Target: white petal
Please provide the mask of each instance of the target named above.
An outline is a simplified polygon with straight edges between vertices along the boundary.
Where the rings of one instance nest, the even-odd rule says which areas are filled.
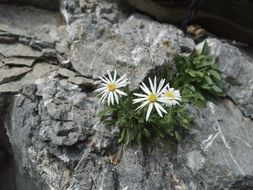
[[[149,78],[148,78],[150,86],[152,93],[156,93],[155,92],[154,86],[151,79]]]
[[[105,92],[102,96],[100,100],[103,104],[104,102],[104,101],[108,95],[109,93],[110,92]]]
[[[107,87],[102,87],[97,89],[93,92],[99,92],[103,91],[107,89]]]
[[[138,107],[137,107],[135,111],[136,111],[143,108],[145,106],[150,102],[148,101],[145,102]]]
[[[157,101],[158,102],[165,104],[168,104],[170,100],[166,97],[160,97],[162,98],[158,98]]]
[[[117,103],[118,104],[119,104],[119,100],[118,96],[116,92],[113,92],[115,99]]]
[[[148,121],[150,115],[153,108],[153,103],[152,103],[150,104],[149,105],[148,110],[146,116],[146,121]]]
[[[99,77],[103,82],[107,84],[111,82],[105,77],[103,78],[104,77]]]
[[[117,72],[115,68],[114,73],[113,82],[115,83],[117,75]]]
[[[128,84],[127,80],[129,79],[126,79],[122,81],[117,84],[117,88],[120,88],[128,85]]]
[[[136,98],[138,99],[133,99],[134,104],[137,103],[147,100],[149,98]]]
[[[168,87],[169,87],[169,83],[167,83],[162,89],[162,91],[161,89],[159,95],[161,95],[161,94],[166,92]]]
[[[125,79],[123,78],[125,78],[127,74],[125,74],[122,76],[118,79],[117,79],[115,83],[117,84],[121,81]]]
[[[160,81],[156,92],[159,96],[161,94],[161,90],[164,84],[165,80],[166,79],[161,79],[161,81]]]
[[[121,95],[126,96],[128,95],[124,92],[118,89],[116,89],[115,92]]]
[[[107,92],[109,91],[107,89],[103,91],[98,94],[98,96]]]
[[[157,79],[155,75],[154,82],[154,92],[152,93],[156,93],[157,87]]]
[[[145,93],[150,94],[151,94],[151,92],[146,85],[142,82],[142,86],[141,84],[140,87]]]
[[[111,97],[111,93],[109,93],[107,100],[108,100],[107,103],[108,101],[108,106],[110,106]]]
[[[142,94],[136,93],[132,93],[136,96],[141,97],[148,97],[150,96]]]
[[[160,117],[164,117],[163,116],[158,106],[159,104],[155,102],[154,104],[157,112],[158,112],[158,113]]]
[[[158,108],[163,112],[167,114],[167,112],[161,105],[157,103]]]
[[[114,101],[113,92],[110,92],[111,101],[112,105],[114,105]]]
[[[108,76],[111,82],[113,81],[111,74],[107,69]]]

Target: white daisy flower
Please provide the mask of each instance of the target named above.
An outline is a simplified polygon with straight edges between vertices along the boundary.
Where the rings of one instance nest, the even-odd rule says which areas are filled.
[[[142,83],[140,86],[140,87],[145,94],[134,93],[134,95],[139,97],[133,100],[134,105],[135,103],[144,102],[135,110],[137,110],[141,109],[147,105],[148,105],[148,108],[146,116],[146,121],[148,120],[150,115],[153,108],[154,106],[156,110],[160,117],[163,117],[162,111],[163,113],[167,113],[167,111],[159,104],[162,103],[168,103],[168,99],[166,99],[162,97],[161,96],[166,89],[167,85],[164,86],[165,80],[166,79],[162,79],[157,88],[157,81],[155,76],[154,81],[153,83],[149,77],[149,82],[151,90],[142,82]]]
[[[169,84],[166,89],[162,95],[162,97],[166,98],[168,101],[167,105],[171,106],[174,105],[178,105],[180,103],[181,99],[180,91],[178,90],[173,89],[175,88],[171,88],[170,89]]]
[[[112,75],[108,70],[108,77],[105,76],[99,77],[101,81],[100,88],[96,89],[94,92],[100,93],[97,95],[102,95],[100,100],[103,104],[107,98],[107,101],[109,107],[112,103],[113,106],[115,101],[118,105],[119,103],[119,98],[122,96],[127,96],[127,94],[121,90],[120,89],[128,85],[129,84],[128,79],[125,74],[122,76],[118,78],[117,71],[115,70],[112,77]],[[114,102],[114,98],[115,100]]]

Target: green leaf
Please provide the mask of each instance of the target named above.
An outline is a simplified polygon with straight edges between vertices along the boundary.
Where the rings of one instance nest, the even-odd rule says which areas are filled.
[[[119,139],[118,140],[119,143],[123,142],[123,141],[125,137],[125,133],[126,129],[124,127],[121,131],[121,134]]]
[[[221,88],[215,85],[213,85],[212,88],[216,93],[222,93],[223,91]]]
[[[204,78],[208,85],[212,85],[213,83],[212,79],[208,76],[206,75],[205,74]]]
[[[201,88],[208,90],[211,90],[212,88],[213,87],[207,84],[203,84],[202,86],[201,84]]]
[[[213,70],[209,70],[209,72],[216,80],[220,81],[221,80],[221,76],[220,75],[217,71]]]
[[[141,144],[142,138],[142,134],[140,132],[138,133],[137,134],[136,140],[138,144]]]
[[[127,128],[126,130],[125,142],[127,146],[128,145],[130,141],[130,132]]]
[[[210,49],[208,45],[207,41],[205,41],[201,52],[202,55],[209,55],[210,51]]]
[[[195,78],[196,77],[203,77],[204,75],[205,74],[200,71],[189,70],[188,73],[189,75]]]
[[[107,116],[113,113],[114,110],[115,112],[115,109],[110,107],[108,107],[103,111],[101,111],[97,113],[97,115],[98,117]]]
[[[210,66],[214,65],[215,61],[215,59],[205,59],[207,58],[203,59],[196,65],[198,69],[206,67],[210,67]]]
[[[178,142],[181,142],[182,141],[182,137],[179,132],[175,131],[175,136]]]

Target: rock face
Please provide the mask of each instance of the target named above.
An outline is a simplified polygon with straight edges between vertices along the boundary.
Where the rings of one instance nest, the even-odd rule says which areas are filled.
[[[208,39],[212,52],[218,56],[223,79],[222,84],[227,98],[208,103],[204,109],[189,108],[196,117],[191,132],[178,147],[168,147],[156,140],[152,151],[148,151],[145,144],[138,147],[125,147],[116,143],[119,132],[118,127],[106,128],[95,114],[103,107],[93,93],[97,78],[108,70],[116,69],[122,73],[127,72],[134,88],[150,73],[167,62],[171,61],[173,52],[188,53],[196,46],[193,40],[184,36],[182,32],[174,26],[157,22],[143,15],[134,12],[121,0],[62,0],[61,5],[61,13],[65,23],[61,19],[60,14],[30,7],[19,7],[12,5],[0,5],[0,113],[5,113],[0,118],[0,132],[5,133],[4,126],[7,132],[12,149],[8,151],[13,153],[16,167],[11,174],[17,177],[9,188],[0,180],[0,190],[92,190],[133,190],[152,190],[156,189],[177,190],[253,190],[253,141],[251,137],[253,133],[253,58],[241,50],[217,39]],[[0,146],[0,168],[1,166],[1,152],[4,148]]]
[[[41,8],[49,10],[59,10],[59,8],[60,0],[42,0],[44,1],[38,0],[0,0],[0,3],[5,3],[17,5],[30,5]]]

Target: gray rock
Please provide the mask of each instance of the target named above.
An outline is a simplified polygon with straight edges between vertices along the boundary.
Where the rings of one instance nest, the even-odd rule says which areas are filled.
[[[202,109],[190,108],[196,119],[191,132],[178,147],[169,147],[158,140],[154,140],[152,152],[146,144],[136,147],[125,147],[118,144],[119,129],[115,126],[110,128],[103,125],[96,115],[104,107],[89,89],[94,87],[94,80],[109,70],[118,69],[120,74],[127,72],[134,88],[155,69],[160,68],[172,59],[172,54],[176,52],[189,53],[195,46],[193,40],[184,36],[183,32],[171,25],[157,22],[143,15],[129,13],[120,0],[62,0],[61,12],[66,22],[66,26],[60,26],[59,14],[36,9],[29,7],[1,6],[0,11],[1,24],[0,29],[0,59],[7,60],[14,56],[19,63],[28,58],[36,60],[31,71],[25,74],[10,74],[12,70],[25,68],[8,68],[0,64],[0,72],[5,83],[0,85],[0,106],[1,113],[0,124],[3,119],[14,152],[16,171],[15,171],[17,187],[22,190],[37,190],[62,189],[71,190],[78,189],[100,190],[122,189],[151,190],[157,189],[176,190],[209,190],[238,189],[249,190],[253,188],[252,179],[253,170],[252,165],[253,160],[252,121],[247,116],[252,117],[252,57],[248,57],[239,49],[216,39],[210,39],[212,49],[219,58],[223,81],[222,85],[228,98],[212,103],[208,103],[208,107]],[[77,76],[65,69],[60,69],[60,73],[67,78],[59,77],[59,67],[73,68],[83,76]],[[48,63],[61,63],[57,67]],[[39,16],[34,18],[34,12]]]
[[[36,79],[40,78],[57,69],[59,68],[57,66],[46,64],[48,63],[40,62],[42,63],[38,63],[34,64],[33,69],[33,70],[29,72],[22,77],[20,80],[12,81],[7,83],[1,84],[0,85],[0,94],[3,93],[16,93],[21,89],[24,84],[30,84],[31,82],[33,83]],[[0,72],[3,72],[5,70],[0,70]]]
[[[47,42],[52,42],[57,40],[57,28],[61,20],[61,17],[59,13],[50,12],[48,11],[25,6],[13,6],[1,4],[0,8],[0,12],[1,22],[2,26],[5,25],[4,30],[10,34],[14,34],[22,36],[36,37],[38,39]],[[30,16],[35,14],[37,16]]]
[[[76,73],[70,70],[64,68],[60,68],[58,71],[58,72],[61,76],[69,78],[77,76],[76,75]]]
[[[8,57],[24,57],[33,58],[37,58],[41,56],[41,52],[33,50],[31,47],[20,44],[9,44],[7,47],[6,44],[1,44],[0,42],[0,52],[3,56]]]
[[[0,24],[0,31],[2,32],[6,32],[8,30],[8,26],[3,24]]]
[[[124,23],[120,24],[118,29],[114,33],[111,31],[107,31],[112,34],[106,38],[104,37],[100,37],[99,44],[93,41],[89,43],[88,39],[83,41],[72,44],[72,48],[71,61],[74,68],[83,75],[92,78],[97,78],[102,75],[106,74],[107,70],[117,69],[121,72],[127,72],[132,80],[132,86],[136,87],[145,77],[149,72],[157,66],[165,64],[173,57],[169,56],[175,51],[180,51],[182,47],[186,47],[191,50],[194,46],[193,40],[186,38],[182,32],[171,25],[161,24],[141,15],[136,14],[129,17]],[[168,40],[172,45],[169,47],[164,45]],[[87,31],[83,31],[84,35]],[[91,37],[95,39],[95,36]]]
[[[0,59],[0,67],[1,69],[4,65],[4,64]]]
[[[0,71],[0,84],[9,82],[13,80],[15,80],[30,71],[31,71],[31,68],[22,67],[24,68],[14,67],[16,68],[2,69]]]
[[[96,87],[97,85],[94,80],[83,77],[72,77],[68,79],[69,82],[79,85],[81,87],[91,88],[91,89]]]
[[[3,64],[7,65],[22,66],[26,66],[31,67],[33,64],[35,60],[34,59],[24,58],[11,57],[9,58],[5,58],[1,60],[5,63]]]
[[[58,189],[74,189],[72,188],[86,189],[92,186],[93,189],[105,189],[118,188],[122,189],[127,187],[131,189],[132,187],[150,189],[163,187],[164,188],[172,186],[167,174],[163,177],[161,173],[168,163],[168,154],[164,155],[157,151],[156,156],[150,154],[150,159],[146,160],[142,149],[126,149],[119,165],[111,166],[108,157],[112,157],[113,160],[120,160],[121,151],[117,152],[117,138],[119,131],[117,128],[107,128],[101,124],[96,116],[96,112],[99,110],[98,99],[79,91],[77,87],[70,83],[66,83],[64,79],[59,80],[55,74],[52,74],[46,78],[36,81],[36,88],[30,88],[33,86],[24,86],[22,91],[23,95],[15,95],[13,107],[14,111],[12,121],[18,124],[12,131],[8,128],[12,143],[17,153],[16,158],[24,158],[18,161],[21,171],[23,165],[35,181],[37,179],[39,184],[45,184],[42,187],[46,190],[48,185]],[[58,106],[65,102],[64,108],[73,107],[68,113],[73,112],[73,118],[68,118],[68,121],[57,116],[55,112],[48,110],[49,105],[53,105]],[[160,166],[154,165],[154,160],[161,158],[157,155],[163,155],[164,160],[160,160]],[[21,144],[19,143],[22,137],[31,134],[30,140],[23,140]],[[18,125],[24,125],[24,127],[16,129]],[[34,94],[38,98],[30,99]],[[57,111],[62,114],[62,109]],[[147,172],[153,175],[146,175]],[[49,164],[52,160],[54,164]],[[64,165],[68,165],[68,170]],[[65,183],[60,183],[62,179]],[[55,89],[54,93],[51,89]],[[19,135],[15,133],[19,131]]]
[[[253,179],[253,167],[251,167],[253,148],[253,142],[250,136],[253,135],[252,120],[245,118],[239,109],[229,100],[224,100],[218,104],[208,103],[207,108],[195,111],[196,120],[191,135],[187,137],[178,149],[177,158],[177,163],[174,171],[177,173],[187,186],[196,186],[196,189],[220,190],[225,189],[253,189],[253,184],[246,182]],[[240,188],[236,185],[239,183],[241,184]]]
[[[13,43],[17,41],[17,39],[15,37],[11,36],[1,36],[0,34],[0,43]]]

